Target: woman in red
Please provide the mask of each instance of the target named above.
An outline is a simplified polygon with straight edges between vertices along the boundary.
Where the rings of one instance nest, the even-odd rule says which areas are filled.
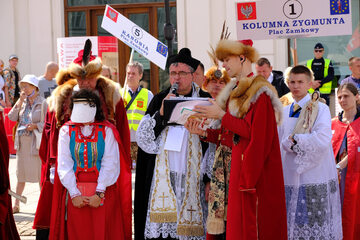
[[[54,224],[60,224],[60,230],[57,234],[50,232],[50,237],[57,239],[84,239],[89,240],[94,239],[125,239],[124,230],[122,227],[122,207],[119,203],[121,196],[118,182],[120,171],[120,157],[125,155],[119,151],[119,136],[114,125],[105,120],[103,113],[101,110],[100,99],[96,93],[90,90],[83,89],[73,94],[70,107],[72,111],[71,116],[71,121],[64,124],[59,131],[58,150],[58,158],[57,171],[59,182],[55,180],[55,185],[61,184],[65,189],[61,192],[55,191],[55,198],[60,198],[65,211]]]
[[[339,174],[342,210],[343,240],[351,240],[360,239],[360,117],[359,119],[360,113],[357,103],[359,96],[357,89],[352,83],[347,83],[340,86],[337,93],[339,103],[343,110],[338,117],[332,119],[332,129],[333,135],[332,140],[332,144]]]

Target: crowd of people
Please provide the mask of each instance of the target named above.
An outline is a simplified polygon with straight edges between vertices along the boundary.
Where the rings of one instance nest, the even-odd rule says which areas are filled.
[[[184,48],[168,58],[169,87],[156,94],[141,86],[144,68],[140,62],[130,62],[126,68],[126,79],[123,87],[113,80],[110,68],[103,65],[100,58],[92,55],[90,39],[86,41],[84,48],[66,69],[60,69],[55,62],[48,62],[43,76],[26,75],[22,78],[17,68],[18,56],[10,55],[8,68],[4,68],[4,62],[0,60],[0,104],[2,108],[11,108],[7,117],[16,123],[13,134],[17,163],[17,179],[16,194],[21,195],[27,182],[39,182],[41,191],[33,225],[38,239],[132,239],[132,232],[136,240],[149,239],[219,240],[228,239],[360,239],[360,187],[360,111],[359,107],[360,69],[360,57],[349,58],[350,76],[340,82],[336,93],[342,111],[332,120],[329,105],[334,69],[330,60],[323,58],[324,46],[318,42],[314,48],[314,58],[301,65],[294,66],[285,74],[274,70],[269,60],[259,55],[251,40],[236,41],[222,38],[210,54],[212,65],[206,72],[204,65],[192,55],[190,49]],[[3,114],[0,114],[0,135],[2,142],[0,149],[0,238],[5,239],[19,239],[12,215],[21,211],[18,198],[13,206],[8,191],[10,185],[8,173],[9,149],[3,125]],[[172,109],[171,100],[180,101],[206,99],[207,104],[195,106],[185,124],[174,124],[169,121]],[[135,173],[135,191],[133,207],[131,193],[131,170]],[[211,120],[209,125],[204,127],[205,120]],[[134,230],[132,230],[132,216],[134,216]],[[257,73],[253,73],[253,64]]]

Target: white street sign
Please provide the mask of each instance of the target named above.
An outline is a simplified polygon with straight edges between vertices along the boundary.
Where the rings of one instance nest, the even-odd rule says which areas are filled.
[[[158,66],[163,69],[165,69],[168,54],[168,50],[167,46],[158,40],[124,16],[112,8],[107,4],[105,11],[101,27],[135,50],[139,53]]]
[[[329,36],[334,35],[352,35],[351,8],[351,0],[264,0],[246,1],[244,0],[235,4],[236,13],[237,35],[238,40],[245,39],[296,38],[307,37]]]

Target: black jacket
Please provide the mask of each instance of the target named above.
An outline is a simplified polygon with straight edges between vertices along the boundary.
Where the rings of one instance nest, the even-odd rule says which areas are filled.
[[[279,98],[291,91],[290,90],[285,83],[283,75],[284,74],[280,71],[272,71],[273,75],[273,79],[272,84],[276,89],[278,93],[278,96]]]

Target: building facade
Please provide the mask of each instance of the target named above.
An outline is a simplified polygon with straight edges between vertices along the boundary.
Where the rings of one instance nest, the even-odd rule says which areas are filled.
[[[42,75],[47,61],[57,61],[57,38],[73,36],[106,36],[110,34],[100,27],[106,4],[110,4],[111,6],[157,38],[166,44],[163,27],[165,22],[164,0],[33,0],[29,1],[19,0],[0,1],[0,21],[2,25],[2,33],[0,37],[0,58],[7,64],[8,56],[14,53],[19,56],[19,68],[22,75],[29,74]],[[207,69],[211,64],[207,52],[211,45],[215,46],[220,36],[224,19],[231,33],[230,38],[236,39],[235,12],[235,0],[220,1],[216,0],[174,0],[170,2],[171,23],[175,26],[174,51],[183,47],[190,48],[194,56],[203,62]],[[359,0],[351,0],[354,36],[344,36],[298,39],[298,54],[300,63],[313,56],[313,47],[317,41],[325,44],[326,56],[332,59],[336,68],[336,73],[339,79],[349,74],[347,66],[347,59],[352,56],[360,56],[359,44],[360,40],[359,27]],[[279,40],[260,40],[254,41],[254,46],[258,49],[261,56],[268,58],[276,70],[283,70],[292,63],[290,50],[291,40],[283,39]],[[166,87],[167,73],[136,53],[134,59],[142,62],[145,68],[144,77],[147,86],[155,93]],[[125,76],[125,67],[128,61],[130,53],[129,47],[119,41],[118,45],[119,49],[118,60],[119,67],[118,76],[119,82],[123,83]],[[347,47],[350,42],[354,47],[350,52]]]

